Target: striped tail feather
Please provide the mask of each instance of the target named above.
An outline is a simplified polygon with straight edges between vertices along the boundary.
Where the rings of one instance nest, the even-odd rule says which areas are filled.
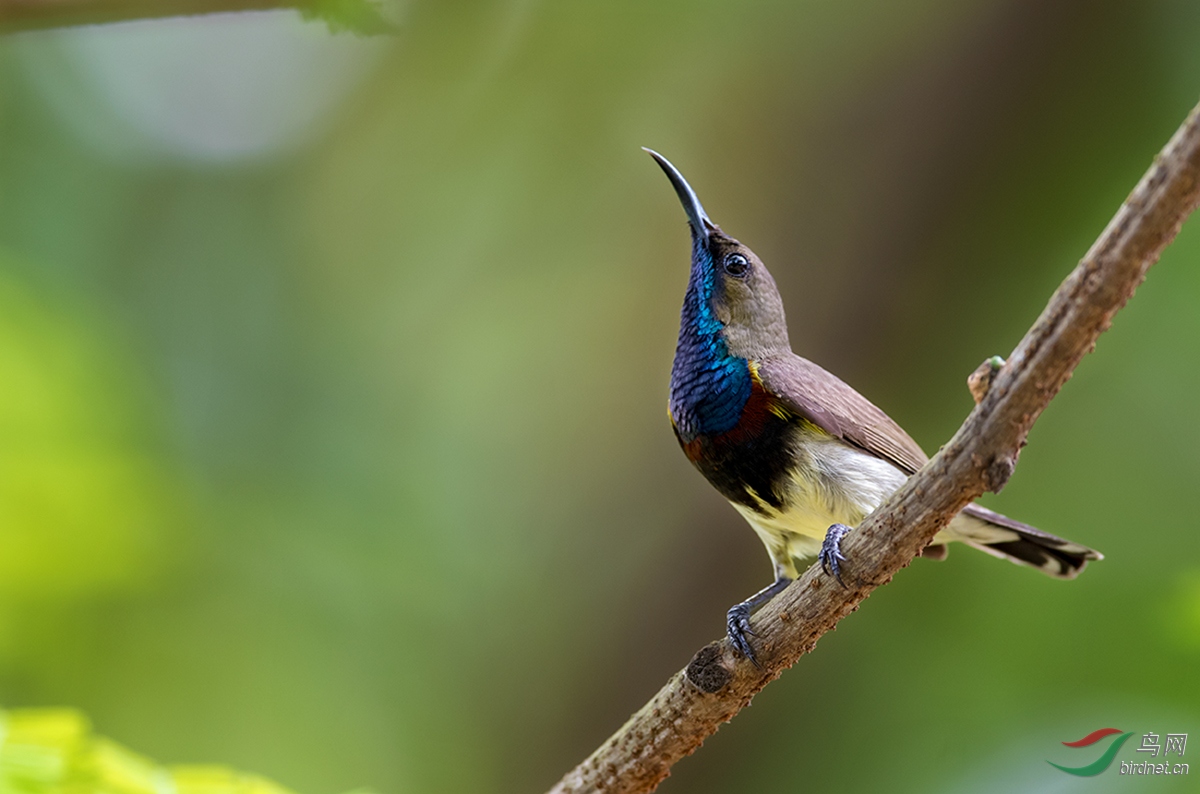
[[[1016,563],[1036,568],[1053,577],[1072,580],[1085,568],[1088,561],[1103,559],[1103,554],[1093,549],[1058,537],[975,504],[966,507],[949,527],[949,537],[997,557]]]

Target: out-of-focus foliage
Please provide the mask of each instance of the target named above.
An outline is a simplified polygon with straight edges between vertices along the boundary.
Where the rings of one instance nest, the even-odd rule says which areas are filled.
[[[302,16],[306,19],[319,19],[324,21],[332,33],[348,31],[362,35],[375,35],[398,32],[385,15],[385,3],[374,0],[319,0],[312,6],[302,9]]]
[[[106,738],[94,735],[86,718],[79,711],[67,709],[19,709],[12,711],[0,711],[0,791],[4,794],[161,794],[168,791],[177,794],[290,794],[289,790],[269,780],[218,766],[186,766],[167,768],[137,754]]]
[[[104,732],[169,764],[217,761],[259,771],[300,791],[493,792],[544,789],[603,740],[701,645],[721,633],[725,608],[767,583],[769,563],[752,532],[680,455],[663,411],[689,252],[685,221],[669,185],[639,146],[662,150],[688,175],[715,221],[763,255],[783,291],[795,349],[842,376],[894,416],[930,451],[950,436],[972,405],[963,380],[986,356],[1008,353],[1200,94],[1200,4],[1178,1],[1068,0],[532,3],[406,3],[394,38],[337,37],[286,12],[46,32],[0,39],[0,702],[17,706],[76,705]],[[1044,761],[1092,729],[1200,733],[1200,539],[1192,502],[1200,466],[1200,231],[1189,225],[1035,428],[1012,482],[988,505],[1104,551],[1108,557],[1068,584],[956,547],[944,564],[918,560],[675,772],[661,791],[1050,791],[1075,784]],[[1113,771],[1086,783],[1099,792],[1125,785]]]
[[[164,550],[182,516],[178,503],[178,486],[148,450],[146,384],[103,320],[52,302],[21,283],[11,269],[0,266],[0,445],[0,648],[16,641],[12,629],[30,605],[102,598],[146,585],[161,568]]]

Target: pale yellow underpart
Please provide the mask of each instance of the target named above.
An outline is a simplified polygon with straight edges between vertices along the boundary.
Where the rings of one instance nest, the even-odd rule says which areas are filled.
[[[890,463],[818,431],[800,431],[793,447],[794,466],[783,502],[789,507],[784,511],[774,510],[756,495],[766,515],[739,504],[733,505],[747,520],[762,540],[773,560],[776,576],[798,577],[796,561],[817,556],[830,525],[839,523],[854,527],[905,481],[908,475]],[[935,543],[962,540],[984,543],[1016,539],[1016,533],[961,514],[933,539]]]

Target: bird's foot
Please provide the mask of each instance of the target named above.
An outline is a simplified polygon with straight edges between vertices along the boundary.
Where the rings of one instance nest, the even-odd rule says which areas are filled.
[[[840,542],[851,528],[841,523],[830,525],[818,556],[818,560],[824,572],[835,577],[841,586],[846,587],[841,575],[841,570],[839,562],[847,559],[840,551]]]
[[[727,614],[727,636],[735,651],[744,656],[757,666],[757,661],[747,635],[755,636],[750,623],[751,609],[747,602],[742,602],[731,608]]]
[[[756,636],[751,626],[750,617],[752,610],[785,589],[792,579],[780,575],[773,584],[756,593],[746,600],[732,607],[727,614],[727,635],[730,643],[736,651],[752,662],[756,667],[760,666],[747,636]]]

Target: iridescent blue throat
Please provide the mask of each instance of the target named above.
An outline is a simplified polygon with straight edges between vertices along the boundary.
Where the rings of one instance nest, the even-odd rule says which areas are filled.
[[[685,444],[699,435],[718,435],[736,427],[751,393],[752,381],[747,360],[730,354],[723,336],[723,325],[713,312],[713,298],[719,276],[715,269],[711,254],[703,241],[694,239],[691,273],[682,311],[680,331],[672,372],[670,392],[670,409],[677,430]]]

